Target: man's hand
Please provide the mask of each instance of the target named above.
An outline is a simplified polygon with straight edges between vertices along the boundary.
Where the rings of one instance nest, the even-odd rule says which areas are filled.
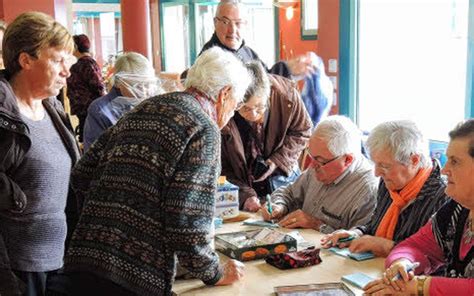
[[[228,260],[224,266],[223,270],[223,274],[221,278],[215,285],[218,286],[229,285],[241,279],[244,275],[244,269],[245,267],[243,263],[239,261],[235,260]]]
[[[282,219],[279,223],[280,226],[287,228],[303,228],[319,230],[319,226],[323,224],[323,223],[320,219],[315,218],[299,209],[295,211],[290,213]]]
[[[371,251],[375,256],[380,257],[387,257],[394,245],[394,241],[388,239],[367,235],[365,235],[351,242],[349,249],[351,252],[358,253],[369,251]]]
[[[280,219],[284,214],[284,212],[285,210],[283,205],[273,204],[272,202],[272,214],[269,213],[267,203],[263,204],[260,209],[263,217],[264,221],[269,221],[275,219]]]
[[[324,248],[336,247],[343,248],[348,247],[351,243],[351,241],[345,242],[339,242],[339,239],[347,238],[352,236],[355,238],[359,237],[358,233],[354,231],[350,231],[342,229],[341,229],[329,234],[324,236],[321,240],[321,246]]]
[[[268,158],[265,162],[268,166],[269,167],[267,171],[263,174],[258,179],[253,181],[254,182],[259,182],[263,181],[269,177],[275,170],[277,167],[275,163],[269,159]]]
[[[253,212],[257,212],[260,208],[260,202],[258,198],[254,196],[247,198],[244,203],[243,208],[246,211]]]

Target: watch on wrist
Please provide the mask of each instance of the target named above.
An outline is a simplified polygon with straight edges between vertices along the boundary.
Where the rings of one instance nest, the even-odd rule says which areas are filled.
[[[424,294],[424,284],[427,278],[426,276],[422,275],[417,277],[417,295],[419,296],[423,296]]]

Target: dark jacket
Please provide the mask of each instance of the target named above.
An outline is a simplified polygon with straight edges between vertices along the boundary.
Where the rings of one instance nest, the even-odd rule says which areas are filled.
[[[260,61],[263,66],[267,71],[269,73],[279,75],[291,79],[291,74],[290,70],[288,66],[285,61],[280,61],[276,63],[269,69],[263,61],[259,57],[256,52],[249,47],[245,45],[245,41],[243,41],[241,47],[236,50],[229,48],[220,42],[215,32],[211,38],[203,47],[199,55],[200,55],[205,51],[214,46],[217,46],[223,49],[231,52],[237,56],[241,60],[245,63],[247,63],[255,60]],[[180,75],[182,79],[186,78],[187,74],[187,70]]]
[[[271,91],[269,101],[269,113],[265,130],[264,150],[262,155],[264,159],[271,159],[283,173],[287,176],[291,173],[293,168],[297,165],[298,159],[309,139],[312,127],[311,120],[303,104],[295,83],[287,79],[280,76],[270,74]],[[222,152],[221,156],[222,168],[222,175],[226,176],[230,182],[235,184],[240,187],[239,196],[241,207],[246,199],[252,196],[256,196],[255,190],[251,187],[252,183],[249,177],[242,139],[234,118],[232,118],[226,126],[221,130],[222,140]]]
[[[397,243],[407,238],[417,232],[422,226],[426,224],[431,217],[449,198],[445,193],[446,182],[441,177],[441,169],[438,161],[433,161],[433,169],[429,177],[425,182],[415,200],[411,203],[400,213],[396,227],[394,232],[393,241]],[[375,235],[378,227],[385,214],[392,202],[392,200],[383,180],[381,179],[377,195],[377,207],[369,223],[363,226],[356,227],[365,234]]]
[[[0,75],[0,213],[5,212],[13,212],[20,213],[24,211],[28,202],[26,196],[22,190],[10,176],[21,163],[24,157],[30,148],[31,144],[28,127],[21,119],[15,96],[11,87],[2,72]],[[43,106],[50,116],[61,137],[70,156],[73,164],[79,159],[79,149],[72,133],[72,129],[69,120],[60,103],[54,96],[43,101]],[[66,213],[68,224],[68,228],[72,230],[73,226],[77,220],[77,205],[71,189],[67,201]],[[0,244],[0,266],[6,267],[9,266],[7,253],[4,244]],[[68,229],[68,234],[72,233]],[[0,227],[0,236],[2,235]],[[0,289],[3,284],[0,283]]]

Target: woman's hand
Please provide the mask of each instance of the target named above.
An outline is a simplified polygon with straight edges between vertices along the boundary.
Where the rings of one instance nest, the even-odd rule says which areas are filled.
[[[241,279],[244,275],[244,269],[245,267],[243,263],[239,261],[235,260],[228,260],[224,266],[223,270],[223,274],[221,278],[215,285],[218,286],[229,285]]]
[[[352,237],[356,238],[359,237],[358,233],[354,231],[350,231],[342,229],[334,232],[330,234],[324,236],[321,240],[321,246],[324,248],[328,248],[338,246],[336,247],[343,248],[348,247],[351,243],[351,241],[343,242],[339,242],[339,240],[345,238]]]
[[[259,199],[255,196],[253,196],[248,198],[247,198],[244,203],[243,208],[246,211],[253,212],[257,212],[260,208],[260,203]]]
[[[404,280],[400,280],[394,281],[398,284],[394,285],[387,285],[383,279],[374,280],[368,284],[363,288],[364,292],[364,295],[413,295],[417,295],[417,282],[416,277],[414,277],[412,273],[408,282],[402,281]]]
[[[351,242],[350,247],[349,245],[349,250],[354,253],[359,253],[363,252],[370,251],[377,257],[387,257],[394,245],[394,241],[383,238],[367,235],[363,235],[363,236]]]
[[[403,258],[402,258],[395,261],[391,264],[389,268],[387,268],[383,275],[383,279],[386,285],[391,285],[395,288],[397,282],[406,282],[410,280],[414,275],[413,271],[408,272],[407,270],[409,265],[413,264],[410,260]],[[401,277],[400,280],[394,281],[391,280],[399,273]]]

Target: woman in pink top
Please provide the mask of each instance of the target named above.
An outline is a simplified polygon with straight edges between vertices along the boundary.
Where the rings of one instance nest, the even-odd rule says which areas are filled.
[[[376,280],[368,284],[364,289],[367,294],[378,295],[396,294],[403,295],[474,295],[474,181],[474,119],[469,119],[457,126],[449,135],[451,140],[447,150],[448,161],[442,171],[448,178],[446,194],[453,199],[445,204],[432,218],[429,222],[416,233],[395,247],[387,258],[385,263],[387,268],[382,279]],[[408,267],[417,261],[420,265],[413,271],[407,271]],[[436,271],[444,276],[423,276],[431,274]],[[398,280],[393,280],[398,273],[402,277]]]

